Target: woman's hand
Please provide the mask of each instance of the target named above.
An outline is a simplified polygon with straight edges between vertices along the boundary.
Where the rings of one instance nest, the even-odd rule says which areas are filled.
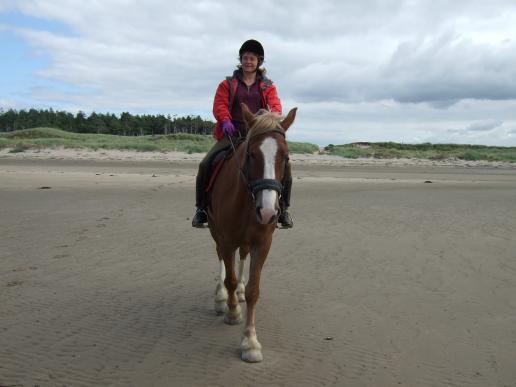
[[[222,129],[225,135],[232,136],[236,133],[236,129],[231,121],[232,120],[224,120],[222,123]]]

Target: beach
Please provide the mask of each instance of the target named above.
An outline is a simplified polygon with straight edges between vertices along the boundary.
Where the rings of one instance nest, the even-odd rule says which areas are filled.
[[[262,274],[261,293],[257,308],[257,335],[263,347],[264,362],[247,365],[239,359],[239,346],[243,325],[229,326],[212,309],[218,269],[215,245],[207,229],[192,229],[195,177],[202,154],[67,150],[43,150],[17,153],[0,152],[0,385],[28,386],[516,386],[516,237],[516,165],[505,163],[469,162],[457,160],[351,160],[321,155],[292,155],[293,187],[291,212],[296,226],[290,230],[276,230],[272,247]]]

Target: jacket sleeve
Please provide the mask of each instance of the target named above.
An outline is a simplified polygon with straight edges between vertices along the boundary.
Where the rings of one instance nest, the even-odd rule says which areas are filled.
[[[271,86],[267,88],[266,93],[266,103],[269,107],[269,108],[272,112],[276,112],[280,114],[282,114],[282,107],[281,102],[278,96],[276,87],[273,83]]]
[[[230,86],[228,81],[224,79],[219,85],[216,91],[214,100],[213,109],[213,114],[218,123],[220,123],[225,120],[231,119],[231,114],[229,110],[229,88]]]

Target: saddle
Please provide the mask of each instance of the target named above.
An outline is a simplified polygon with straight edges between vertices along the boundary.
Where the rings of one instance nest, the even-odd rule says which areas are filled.
[[[211,171],[210,175],[209,182],[204,192],[210,192],[226,160],[228,160],[232,157],[234,153],[234,149],[231,147],[224,149],[216,154],[211,161],[209,165]],[[235,144],[236,149],[243,141],[243,139]]]

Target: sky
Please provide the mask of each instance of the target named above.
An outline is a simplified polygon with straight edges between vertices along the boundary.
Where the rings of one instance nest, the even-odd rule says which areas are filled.
[[[244,41],[253,37],[264,45],[267,74],[276,84],[285,114],[293,107],[298,107],[298,116],[288,135],[290,141],[305,141],[323,145],[367,141],[391,141],[407,143],[457,143],[516,146],[516,0],[334,0],[187,1],[77,0],[0,0],[0,109],[51,108],[55,110],[144,114],[197,115],[210,120],[214,94],[219,82],[232,73],[238,62],[238,50]]]

